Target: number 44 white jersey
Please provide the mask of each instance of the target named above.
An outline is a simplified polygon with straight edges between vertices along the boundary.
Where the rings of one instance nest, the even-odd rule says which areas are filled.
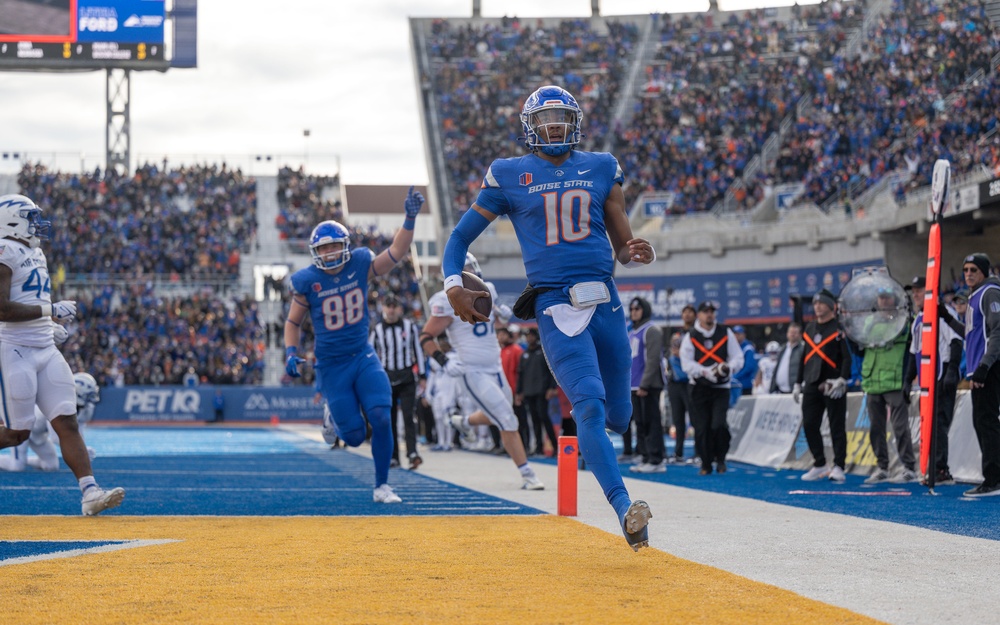
[[[452,346],[461,361],[467,368],[480,370],[497,371],[501,370],[500,349],[494,329],[495,312],[491,311],[489,323],[479,322],[472,324],[463,321],[455,314],[444,290],[432,295],[428,303],[431,317],[452,317],[452,323],[448,326],[447,333]],[[487,286],[495,303],[498,297],[495,287],[491,282],[486,282]]]
[[[0,239],[0,263],[9,267],[12,271],[10,290],[10,301],[26,305],[38,306],[51,303],[50,283],[45,254],[38,248],[31,248],[10,239]],[[52,320],[46,316],[29,321],[0,323],[0,342],[18,345],[39,347],[53,345]]]

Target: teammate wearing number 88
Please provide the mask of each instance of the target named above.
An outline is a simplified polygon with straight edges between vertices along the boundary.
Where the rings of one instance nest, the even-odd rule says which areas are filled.
[[[87,449],[80,434],[77,418],[77,395],[72,371],[54,343],[54,322],[72,319],[76,314],[76,302],[69,300],[52,303],[46,256],[40,248],[41,241],[47,239],[51,222],[41,220],[41,211],[28,197],[14,194],[0,197],[0,323],[0,447],[18,445],[28,439],[36,421],[35,405],[58,435],[63,458],[78,480],[82,495],[82,513],[89,516],[120,505],[125,494],[122,488],[102,490],[94,478]]]
[[[649,242],[633,237],[625,209],[622,171],[615,157],[607,153],[593,153],[575,149],[582,137],[582,111],[571,94],[557,86],[543,86],[528,96],[521,114],[527,156],[495,160],[486,172],[479,196],[451,234],[444,253],[445,290],[456,316],[468,323],[489,321],[473,307],[475,294],[463,286],[461,272],[469,246],[499,215],[509,216],[519,241],[529,285],[539,290],[530,315],[536,316],[543,349],[555,376],[572,403],[581,453],[615,511],[628,542],[635,550],[648,544],[646,524],[651,515],[645,502],[632,502],[624,484],[606,427],[620,434],[629,426],[631,413],[630,380],[631,353],[626,330],[626,317],[612,277],[615,260],[627,267],[649,264],[656,258]]]
[[[299,368],[306,360],[298,355],[302,322],[309,313],[315,335],[315,369],[317,384],[327,404],[340,437],[349,446],[358,447],[366,438],[365,416],[372,429],[372,452],[375,469],[374,502],[395,503],[402,501],[387,484],[393,445],[390,411],[392,391],[388,377],[372,346],[368,343],[369,331],[368,283],[375,275],[384,275],[406,255],[413,238],[415,219],[424,201],[424,197],[411,186],[403,207],[406,215],[402,228],[397,231],[389,248],[377,254],[367,248],[350,249],[350,232],[336,221],[325,221],[315,227],[309,240],[313,264],[294,273],[291,278],[293,297],[285,323],[286,371],[290,377],[300,377]]]

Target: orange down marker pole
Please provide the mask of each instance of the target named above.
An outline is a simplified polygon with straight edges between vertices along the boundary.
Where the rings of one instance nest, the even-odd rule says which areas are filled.
[[[578,442],[576,436],[558,436],[558,478],[557,511],[560,516],[577,516],[578,474]]]

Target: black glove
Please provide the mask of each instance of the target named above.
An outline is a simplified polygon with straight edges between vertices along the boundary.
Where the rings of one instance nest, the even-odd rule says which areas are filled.
[[[989,367],[984,364],[980,364],[973,373],[970,378],[970,380],[979,384],[985,384],[988,376]]]
[[[957,363],[949,362],[945,367],[942,379],[943,384],[953,386],[957,385],[959,377],[959,368]]]
[[[912,385],[911,383],[905,383],[902,388],[903,400],[908,405],[911,403]]]

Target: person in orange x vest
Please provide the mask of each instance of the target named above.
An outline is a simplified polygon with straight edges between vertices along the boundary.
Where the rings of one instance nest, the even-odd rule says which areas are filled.
[[[806,326],[803,336],[805,344],[798,382],[793,386],[793,399],[802,406],[802,425],[809,448],[814,460],[814,467],[800,477],[806,481],[829,479],[838,483],[844,483],[847,445],[846,428],[846,380],[850,377],[852,361],[846,338],[835,315],[836,299],[828,289],[822,289],[813,296],[815,319]],[[828,417],[834,454],[833,467],[828,467],[821,430],[824,412]]]
[[[732,330],[716,322],[715,315],[716,307],[712,301],[705,301],[698,306],[696,323],[683,337],[680,349],[681,367],[690,379],[691,400],[690,409],[691,419],[695,432],[695,452],[701,459],[701,476],[713,473],[713,462],[718,473],[725,473],[727,469],[725,461],[731,438],[727,421],[732,374],[737,372],[745,365],[743,352]]]

